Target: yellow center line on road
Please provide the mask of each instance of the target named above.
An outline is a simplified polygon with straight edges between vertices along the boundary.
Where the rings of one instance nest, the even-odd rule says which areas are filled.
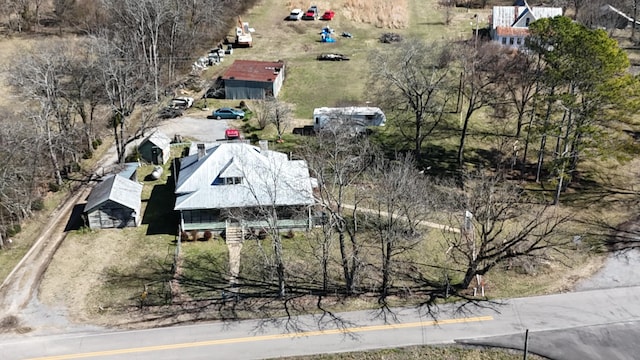
[[[88,358],[92,357],[118,355],[187,348],[208,346],[252,342],[314,336],[354,333],[418,327],[440,325],[464,323],[487,321],[493,320],[493,316],[484,316],[468,318],[448,319],[437,321],[427,321],[398,324],[377,325],[339,329],[322,330],[292,333],[235,338],[173,344],[131,348],[62,355],[37,358],[31,360],[48,360],[71,359]]]

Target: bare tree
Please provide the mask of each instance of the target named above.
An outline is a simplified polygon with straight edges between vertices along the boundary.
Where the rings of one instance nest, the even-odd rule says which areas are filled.
[[[260,100],[255,101],[255,118],[257,122],[259,129],[263,129],[270,123],[274,116],[274,111],[275,99],[272,97],[267,97],[267,98]]]
[[[47,145],[47,153],[52,165],[55,179],[58,184],[62,184],[62,158],[65,154],[66,142],[71,137],[72,127],[69,122],[70,115],[68,105],[62,95],[61,80],[65,72],[64,68],[68,63],[68,50],[63,42],[50,42],[37,50],[22,54],[20,63],[9,71],[11,85],[30,100],[37,102],[38,107],[28,115],[35,122],[38,134],[44,138]]]
[[[367,188],[362,182],[363,174],[370,164],[373,158],[373,152],[372,147],[366,137],[360,136],[356,137],[341,127],[333,127],[329,126],[322,129],[312,141],[308,142],[303,151],[311,172],[318,182],[318,188],[316,194],[316,199],[326,216],[327,225],[337,233],[340,256],[339,261],[343,276],[345,293],[349,295],[356,293],[361,270],[363,266],[360,256],[362,244],[357,231],[360,216],[357,211],[360,201],[366,197]],[[334,231],[328,231],[324,234],[329,237],[334,235]]]
[[[239,194],[246,193],[253,199],[247,199],[251,205],[248,216],[266,222],[266,228],[270,235],[273,248],[274,264],[277,282],[277,293],[279,298],[284,299],[287,295],[287,278],[281,230],[283,225],[280,220],[284,213],[284,219],[288,219],[300,212],[306,219],[308,212],[307,207],[313,205],[312,192],[306,162],[301,160],[295,161],[289,161],[286,155],[281,153],[261,151],[264,162],[241,163],[246,159],[254,158],[242,153],[253,151],[251,148],[237,147],[240,152],[234,159],[239,161],[240,171],[244,174],[241,184],[237,185],[240,190]],[[238,195],[246,198],[246,195]]]
[[[374,52],[370,60],[371,70],[369,86],[377,103],[381,104],[385,108],[395,125],[401,132],[404,138],[412,142],[416,161],[420,162],[423,142],[438,129],[439,125],[444,122],[449,114],[457,112],[456,108],[458,77],[453,74],[451,64],[453,58],[446,44],[428,43],[418,39],[411,39],[387,51]]]
[[[40,192],[44,184],[52,178],[51,164],[48,160],[44,138],[38,134],[35,125],[29,118],[27,114],[10,112],[5,109],[0,109],[3,118],[11,118],[17,120],[5,122],[0,129],[0,156],[3,160],[0,164],[0,237],[5,241],[24,220],[31,216],[32,210],[40,208],[33,205],[42,197]]]
[[[81,130],[83,134],[85,154],[90,155],[93,151],[93,142],[96,138],[98,132],[94,126],[96,119],[96,113],[98,106],[102,103],[105,96],[104,87],[100,81],[100,72],[97,55],[96,43],[92,41],[81,42],[74,47],[74,57],[69,61],[63,81],[63,94],[62,94],[80,118],[82,125]]]
[[[421,222],[429,216],[432,208],[429,200],[427,178],[416,169],[412,156],[402,156],[394,161],[378,160],[373,168],[369,173],[371,181],[376,190],[376,195],[371,199],[375,204],[376,215],[373,220],[373,225],[378,239],[381,263],[379,267],[381,281],[378,302],[383,307],[387,308],[387,297],[393,294],[391,289],[399,289],[399,285],[394,286],[394,281],[402,279],[403,266],[406,265],[401,257],[414,250],[415,246],[423,240],[420,232],[426,229],[420,226]]]
[[[496,66],[500,63],[501,52],[497,47],[500,45],[494,43],[478,44],[477,41],[474,45],[468,44],[463,44],[461,48],[461,61],[463,68],[463,83],[462,90],[465,100],[462,112],[462,126],[457,154],[458,166],[462,169],[464,162],[464,151],[467,138],[470,120],[475,112],[484,107],[494,104],[501,97],[497,90],[497,70]]]
[[[136,60],[128,51],[125,44],[120,44],[104,39],[96,39],[97,51],[99,61],[100,79],[108,100],[108,104],[111,111],[111,127],[113,131],[119,162],[124,162],[126,154],[126,146],[130,139],[138,137],[144,130],[144,123],[131,135],[127,129],[128,125],[128,120],[137,106],[149,92],[144,75],[140,73]]]
[[[463,230],[458,234],[451,234],[447,236],[449,248],[448,253],[453,261],[465,273],[461,281],[454,286],[459,292],[467,289],[477,275],[483,275],[498,266],[519,262],[526,267],[535,266],[548,256],[548,251],[561,249],[570,242],[560,234],[561,225],[570,221],[571,217],[560,213],[555,207],[527,202],[522,190],[515,185],[504,180],[500,174],[490,175],[479,173],[467,181],[464,193],[453,198],[459,215],[453,225]]]
[[[292,120],[293,110],[290,104],[281,101],[274,98],[266,100],[272,102],[271,106],[270,117],[270,121],[276,128],[278,139],[278,141],[283,141],[283,135],[292,124]]]

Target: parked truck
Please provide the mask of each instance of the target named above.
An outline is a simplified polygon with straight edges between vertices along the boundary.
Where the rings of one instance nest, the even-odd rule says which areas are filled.
[[[235,44],[238,46],[245,46],[252,47],[252,33],[254,29],[250,28],[248,22],[243,22],[241,18],[242,17],[238,17],[236,32]]]
[[[325,107],[315,108],[313,112],[314,125],[313,126],[316,132],[329,126],[344,127],[349,129],[357,133],[365,132],[368,127],[384,126],[386,121],[386,117],[381,109],[376,107],[337,107],[333,108]]]

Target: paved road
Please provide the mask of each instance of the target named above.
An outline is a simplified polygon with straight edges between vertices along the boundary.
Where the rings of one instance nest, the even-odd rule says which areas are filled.
[[[215,323],[137,331],[111,332],[6,339],[0,342],[0,353],[3,359],[45,358],[50,359],[85,358],[116,359],[209,359],[213,358],[252,359],[320,353],[350,351],[424,344],[439,344],[455,342],[490,343],[513,348],[522,348],[525,329],[530,329],[530,349],[557,356],[556,359],[612,359],[635,359],[640,351],[640,341],[628,341],[630,335],[620,337],[621,343],[611,336],[610,328],[624,334],[637,334],[640,320],[640,287],[628,287],[551,295],[507,300],[495,309],[472,307],[465,317],[455,312],[452,306],[443,307],[437,315],[439,323],[435,325],[429,317],[412,309],[397,310],[397,322],[386,324],[372,313],[364,311],[340,314],[348,329],[337,328],[335,323],[327,323],[319,327],[317,318],[305,316],[296,320],[297,333],[284,330],[283,321],[262,323],[250,321],[231,323]]]

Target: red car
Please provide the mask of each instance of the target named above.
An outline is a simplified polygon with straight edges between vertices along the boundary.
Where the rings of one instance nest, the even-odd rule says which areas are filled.
[[[241,138],[239,130],[230,128],[225,130],[225,139],[230,140],[239,139]]]
[[[315,20],[318,18],[319,14],[317,6],[314,5],[309,8],[306,13],[302,16],[302,20]]]
[[[321,18],[323,20],[332,20],[335,15],[335,12],[331,10],[326,10],[328,11],[325,11]]]

